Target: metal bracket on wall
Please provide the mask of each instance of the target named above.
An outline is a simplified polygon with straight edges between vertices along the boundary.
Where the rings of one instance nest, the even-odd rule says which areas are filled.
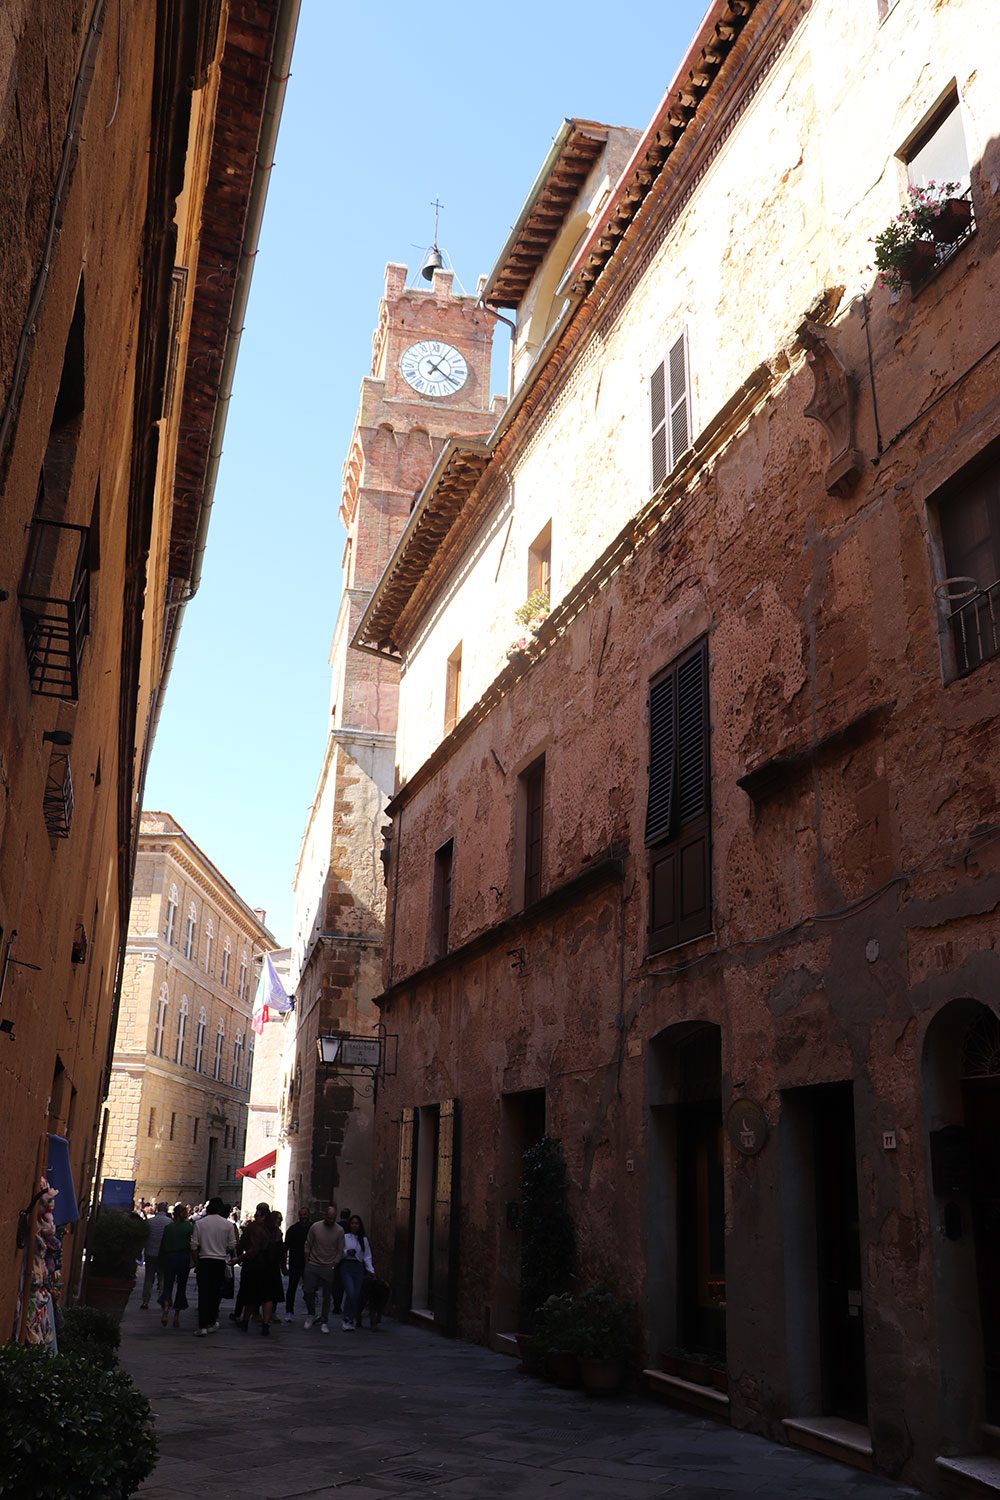
[[[41,971],[40,966],[16,959],[12,955],[13,944],[17,936],[17,929],[12,929],[7,939],[4,949],[2,965],[0,969],[0,1008],[2,1008],[3,998],[10,966],[26,968],[37,972]],[[2,1016],[0,1020],[0,1035],[6,1035],[11,1041],[15,1040],[14,1029],[14,1020]],[[0,927],[0,940],[4,930]]]

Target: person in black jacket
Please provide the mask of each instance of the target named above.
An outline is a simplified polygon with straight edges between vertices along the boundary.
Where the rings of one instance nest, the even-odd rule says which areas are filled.
[[[295,1293],[303,1275],[305,1259],[304,1245],[314,1215],[307,1206],[302,1206],[299,1210],[297,1222],[291,1225],[285,1234],[284,1243],[285,1269],[288,1277],[287,1288],[285,1296],[285,1309],[284,1320],[287,1324],[293,1321]]]

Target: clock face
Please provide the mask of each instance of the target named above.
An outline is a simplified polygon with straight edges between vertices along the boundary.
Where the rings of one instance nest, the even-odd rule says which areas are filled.
[[[463,387],[468,377],[467,363],[461,353],[451,345],[435,340],[426,340],[414,344],[405,350],[400,359],[400,371],[413,389],[424,396],[441,397],[453,394]]]

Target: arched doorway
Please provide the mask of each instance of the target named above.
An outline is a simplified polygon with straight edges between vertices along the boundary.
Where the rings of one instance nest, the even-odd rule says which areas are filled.
[[[652,1350],[682,1349],[711,1360],[724,1359],[726,1346],[725,1228],[721,1048],[721,1031],[712,1023],[692,1022],[666,1028],[650,1044],[650,1134],[648,1298]]]
[[[940,1358],[944,1429],[948,1446],[961,1452],[982,1447],[982,1424],[1000,1425],[1000,1018],[993,1010],[969,998],[951,1002],[930,1022],[924,1047],[924,1079],[928,1125],[930,1209]]]

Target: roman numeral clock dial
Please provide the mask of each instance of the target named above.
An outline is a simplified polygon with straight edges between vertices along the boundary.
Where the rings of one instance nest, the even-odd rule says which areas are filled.
[[[399,362],[400,371],[410,386],[421,395],[438,398],[454,394],[463,387],[468,377],[467,363],[461,353],[452,346],[437,340],[426,340],[415,343],[404,351]]]

